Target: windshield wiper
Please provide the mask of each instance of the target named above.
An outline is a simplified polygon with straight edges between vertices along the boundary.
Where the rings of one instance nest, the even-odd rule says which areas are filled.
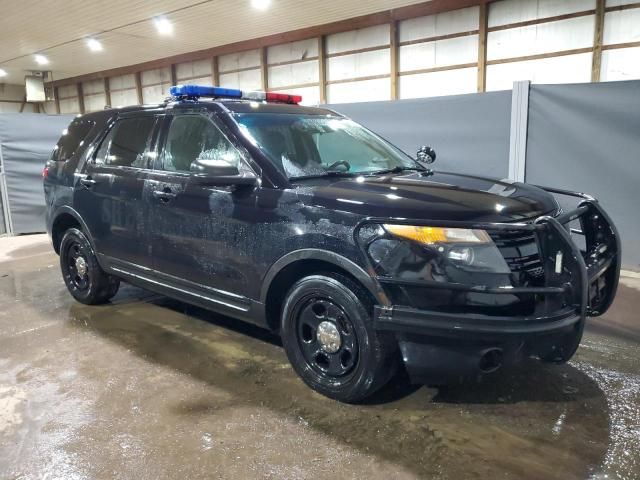
[[[351,177],[361,175],[360,173],[343,171],[330,170],[320,174],[307,175],[290,177],[289,176],[289,180],[301,180],[322,178],[329,177]]]
[[[404,171],[427,171],[427,169],[418,167],[397,166],[392,168],[377,171],[367,172],[366,175],[375,175],[393,173],[400,173]]]

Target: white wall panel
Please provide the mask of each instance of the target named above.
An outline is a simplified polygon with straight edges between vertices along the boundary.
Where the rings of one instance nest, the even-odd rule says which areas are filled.
[[[141,82],[142,86],[152,85],[160,83],[171,83],[170,67],[163,67],[163,68],[155,69],[141,72]]]
[[[59,101],[60,107],[60,114],[75,113],[80,113],[79,103],[77,98],[70,98],[68,99],[62,99]]]
[[[442,71],[411,75],[404,75],[399,77],[399,98],[403,99],[472,93],[477,92],[477,67]]]
[[[59,98],[61,98],[77,96],[77,88],[75,84],[71,85],[62,86],[58,88],[58,92]]]
[[[137,94],[135,89],[127,89],[129,90],[112,91],[110,92],[111,98],[112,106],[116,107],[121,106],[135,105],[138,104]]]
[[[0,113],[20,113],[20,108],[21,110],[23,104],[14,102],[4,102],[0,99]],[[35,105],[31,103],[26,103],[22,111],[24,113],[36,113]],[[55,114],[55,106],[51,107],[47,106],[45,110],[51,114]]]
[[[89,112],[103,110],[106,104],[106,97],[104,93],[100,94],[97,94],[86,96],[84,96],[84,104],[85,112]]]
[[[182,80],[187,79],[191,79],[195,77],[207,77],[211,78],[212,70],[212,59],[204,59],[201,60],[176,64],[176,77],[179,83],[183,83]]]
[[[218,57],[218,68],[220,72],[242,69],[244,68],[257,67],[260,65],[260,54],[259,49],[251,50],[233,54],[223,55]]]
[[[406,20],[399,22],[399,38],[400,42],[410,41],[419,39],[475,30],[479,29],[479,7],[471,7],[424,17],[420,17]]]
[[[328,103],[350,103],[368,101],[390,100],[390,79],[384,78],[382,79],[377,79],[336,84],[332,84],[327,86]]]
[[[100,79],[99,80],[95,80],[82,83],[82,89],[84,95],[104,92],[104,80]]]
[[[169,96],[168,90],[170,86],[168,82],[164,84],[142,87],[142,91],[143,101],[144,104],[150,104],[159,103],[163,102],[165,98]]]
[[[123,89],[130,88],[135,88],[135,78],[134,74],[129,74],[125,75],[112,77],[109,80],[109,85],[111,90]]]
[[[296,85],[308,83],[317,83],[319,80],[319,67],[317,59],[305,62],[276,66],[272,67],[268,67],[268,84],[270,88],[291,85]]]
[[[487,44],[487,56],[488,60],[516,57],[546,53],[562,50],[568,50],[587,47],[591,47],[593,43],[594,27],[594,15],[581,17],[511,29],[489,32]]]
[[[180,84],[187,85],[213,85],[213,80],[211,74],[208,75],[203,77],[193,78],[192,78],[188,80],[178,80],[179,85]]]
[[[490,27],[544,18],[572,13],[580,11],[595,9],[596,0],[504,0],[489,4],[489,9],[488,26]]]
[[[611,7],[625,5],[636,3],[637,3],[638,0],[606,0],[606,7]]]
[[[220,74],[220,86],[231,88],[237,88],[245,90],[259,90],[262,88],[261,83],[261,74],[260,69],[253,69],[255,70],[250,70],[225,74]]]
[[[592,57],[591,53],[570,55],[518,62],[493,65],[487,66],[487,91],[511,89],[514,81],[529,80],[535,83],[575,83],[590,82]]]
[[[367,28],[339,33],[327,36],[326,41],[326,51],[330,54],[379,46],[390,45],[390,28],[388,24],[384,24]]]
[[[289,87],[281,92],[294,95],[302,95],[302,100],[301,105],[318,105],[320,102],[320,91],[318,86],[312,86],[308,87],[304,87],[291,89]],[[275,92],[280,90],[274,89]]]
[[[605,45],[609,44],[620,43],[635,42],[640,41],[640,8],[609,12],[605,14],[603,41]]]
[[[625,80],[640,79],[640,47],[634,47],[630,48],[625,48],[602,51],[601,77],[601,81],[608,81]]]
[[[399,50],[399,71],[405,71],[468,63],[477,62],[478,50],[478,35],[473,35],[464,37],[401,46]]]
[[[318,56],[318,42],[317,38],[312,38],[310,39],[294,42],[268,47],[267,52],[267,63],[271,64],[305,59]]]
[[[390,74],[390,49],[374,51],[328,58],[327,61],[327,79],[331,81],[376,75],[386,74]]]

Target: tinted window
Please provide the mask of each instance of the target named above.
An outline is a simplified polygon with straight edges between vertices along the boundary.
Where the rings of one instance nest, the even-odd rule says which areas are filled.
[[[62,135],[53,151],[52,158],[55,161],[66,161],[74,155],[81,143],[85,138],[96,122],[82,119],[76,119],[70,124],[68,128],[63,131]]]
[[[141,117],[131,118],[121,120],[116,123],[102,143],[95,157],[95,163],[116,166],[123,166],[141,168],[150,168],[151,158],[148,149],[150,138],[156,119],[151,116],[145,116]]]
[[[162,161],[162,169],[167,170],[188,172],[192,163],[196,160],[223,160],[232,164],[238,166],[241,158],[239,153],[233,145],[211,120],[201,115],[182,115],[174,117],[170,125]]]

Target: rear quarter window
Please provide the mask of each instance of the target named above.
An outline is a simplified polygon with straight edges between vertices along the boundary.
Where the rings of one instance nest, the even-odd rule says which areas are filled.
[[[64,131],[52,153],[52,161],[64,162],[70,159],[77,151],[95,124],[94,121],[83,119],[75,119]]]

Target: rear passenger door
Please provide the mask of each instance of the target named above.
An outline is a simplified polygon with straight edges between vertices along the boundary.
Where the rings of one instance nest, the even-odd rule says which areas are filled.
[[[74,203],[87,225],[94,242],[98,256],[110,266],[126,270],[134,270],[140,267],[151,268],[151,259],[148,229],[148,211],[146,207],[148,200],[144,190],[144,181],[151,168],[156,155],[155,142],[157,127],[162,117],[154,114],[137,113],[120,117],[111,127],[77,179]]]

